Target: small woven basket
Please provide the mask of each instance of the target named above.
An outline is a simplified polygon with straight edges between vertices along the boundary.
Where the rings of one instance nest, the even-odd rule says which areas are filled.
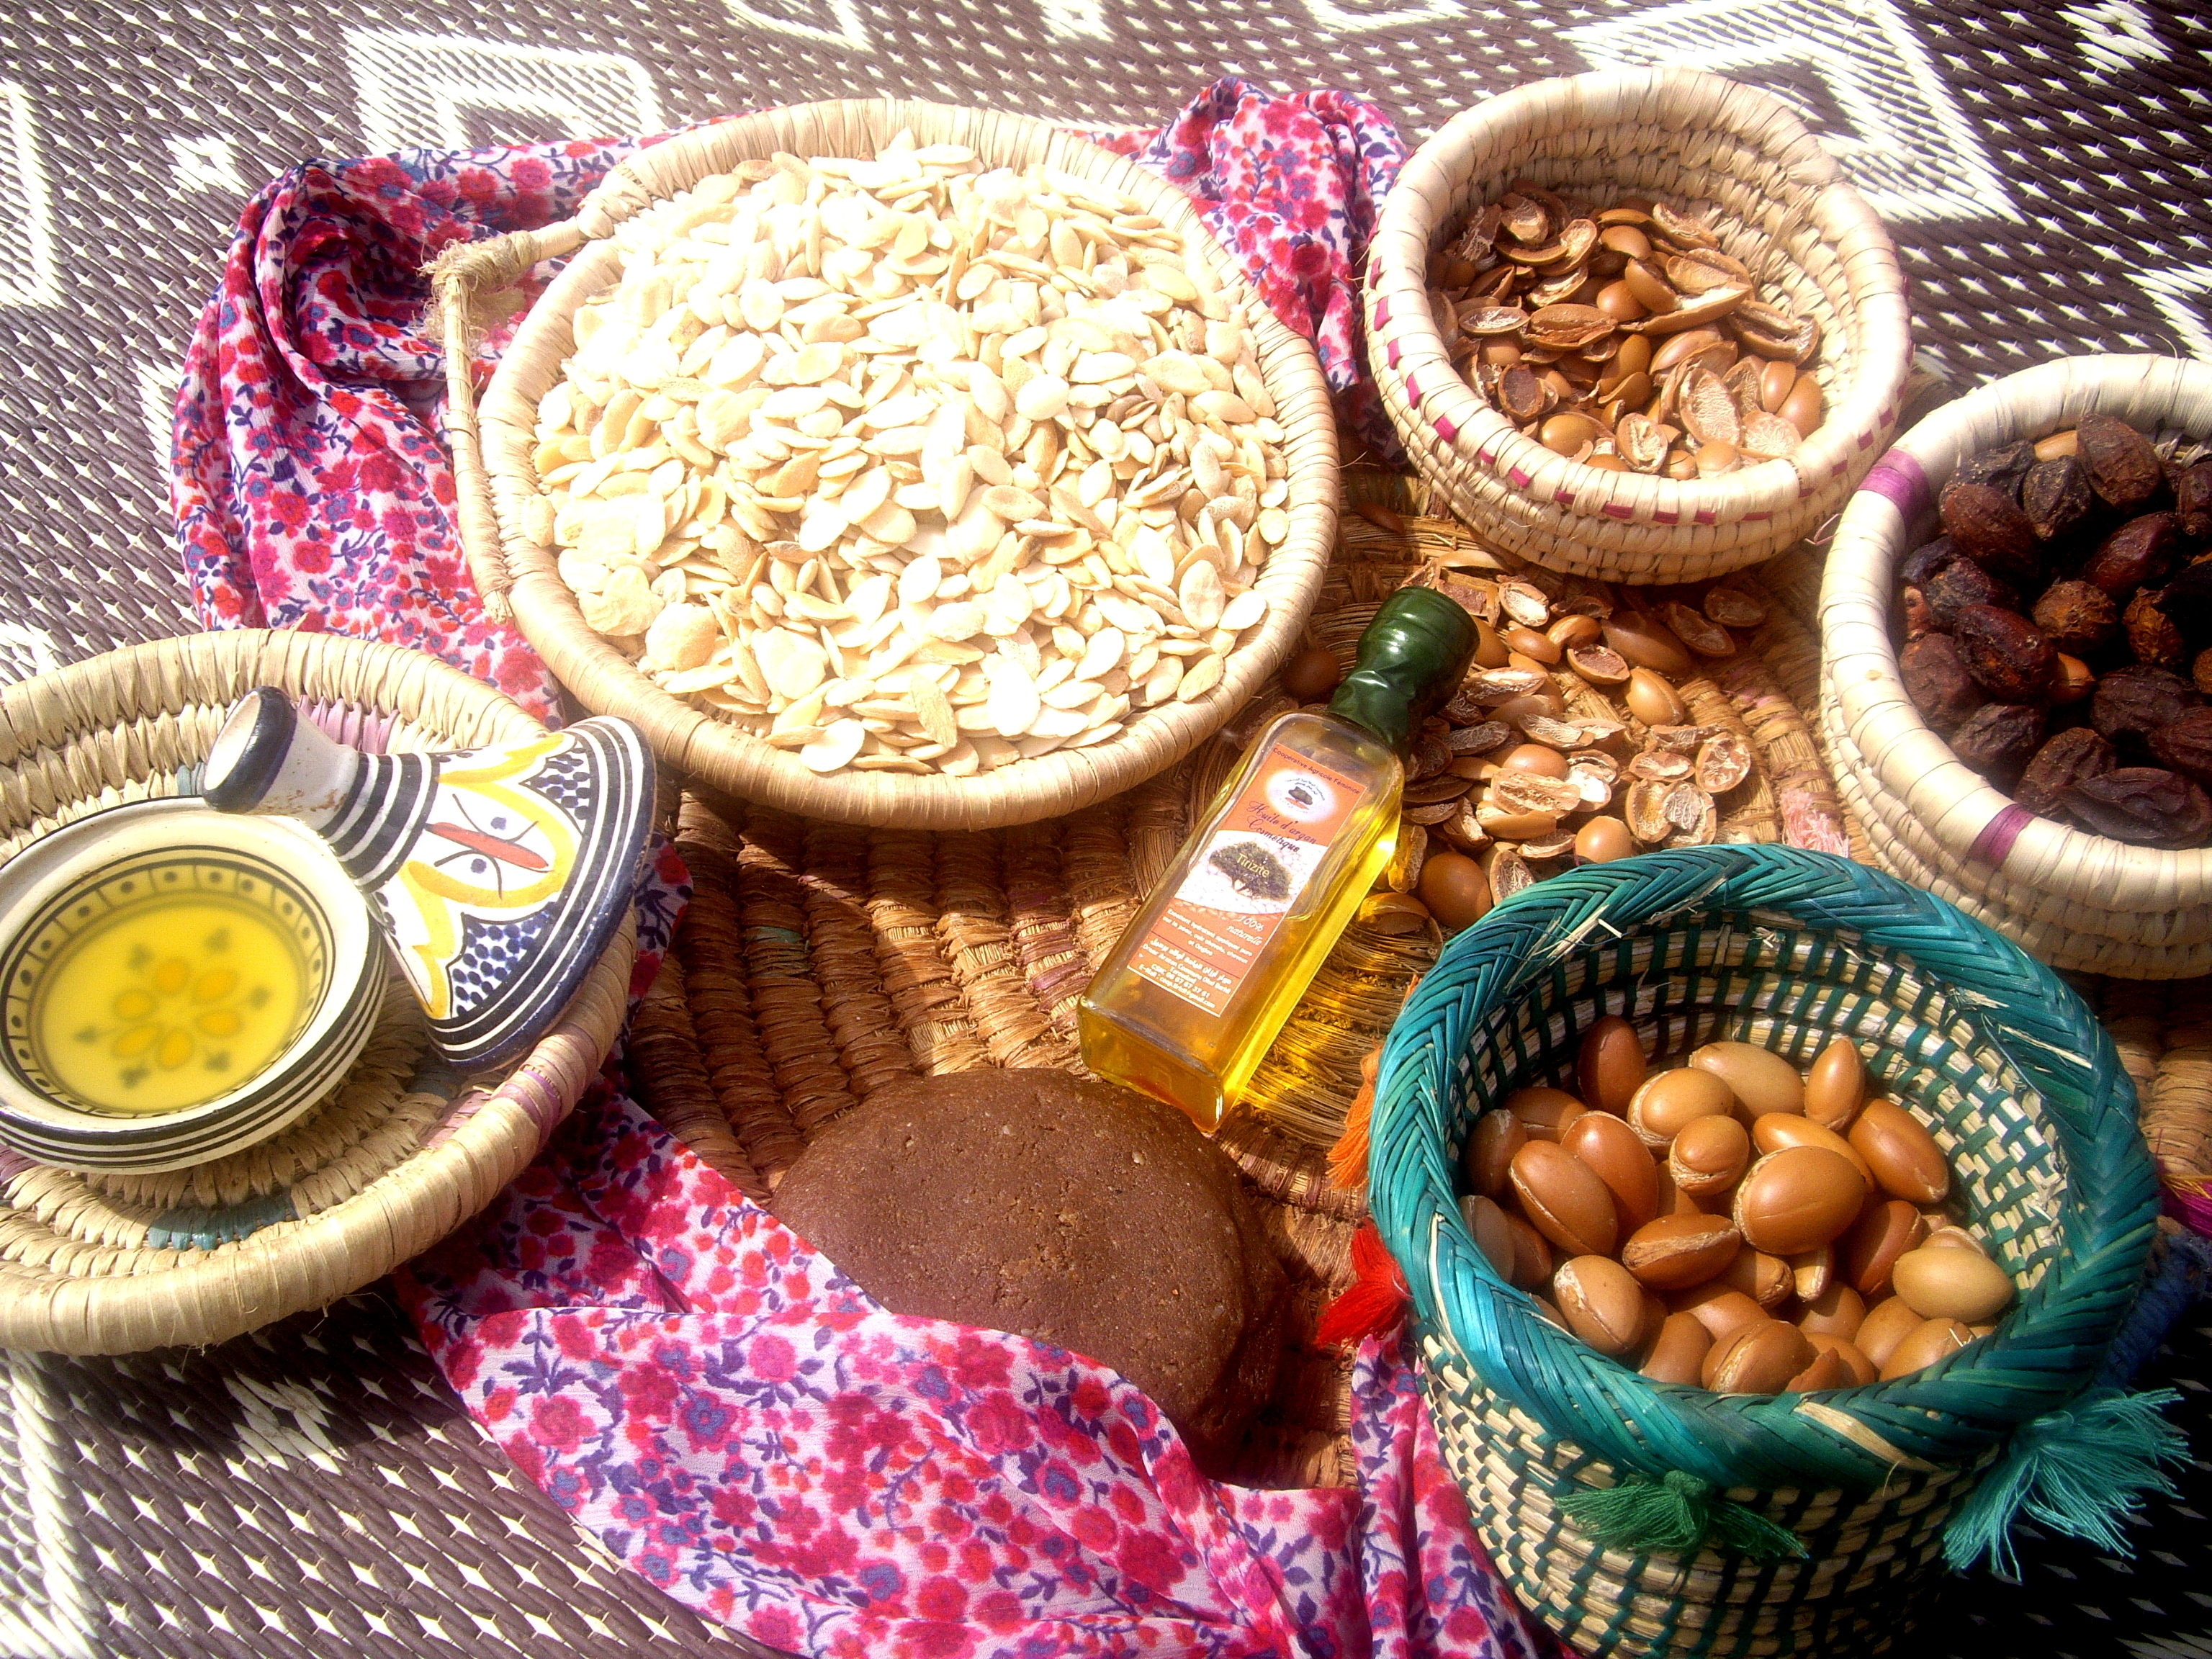
[[[605,951],[557,1026],[506,1076],[463,1079],[435,1059],[421,1012],[395,972],[377,1029],[349,1079],[304,1121],[270,1140],[196,1169],[155,1176],[88,1176],[46,1168],[0,1152],[0,1347],[100,1354],[216,1342],[349,1294],[435,1243],[482,1208],[526,1166],[599,1069],[624,1018],[636,930],[629,923]],[[276,685],[300,699],[309,716],[343,740],[388,751],[449,750],[525,741],[544,729],[506,696],[422,653],[326,635],[227,630],[123,649],[0,690],[0,862],[55,827],[118,804],[197,793],[198,769],[231,703],[255,685]]]
[[[1990,447],[2066,428],[2090,412],[2108,412],[2149,433],[2212,436],[2212,366],[2157,356],[2086,356],[2062,360],[1998,380],[1924,418],[1885,456],[1848,507],[1831,548],[1820,602],[1825,658],[1820,719],[1840,788],[1881,864],[1990,924],[2055,966],[2130,978],[2182,978],[2212,971],[2212,849],[2166,851],[2130,846],[2034,816],[1966,766],[1925,723],[1903,688],[1890,629],[1898,563],[1932,534],[1936,495],[1962,459]]]
[[[1802,538],[1841,506],[1893,430],[1911,354],[1908,315],[1893,246],[1879,220],[1802,123],[1773,95],[1702,72],[1665,70],[1607,72],[1540,82],[1480,104],[1453,118],[1411,157],[1385,203],[1369,259],[1365,300],[1370,362],[1393,422],[1413,460],[1455,514],[1490,543],[1550,568],[1630,583],[1676,583],[1711,577],[1769,558]],[[1680,205],[1711,199],[1723,248],[1821,325],[1816,374],[1829,415],[1795,456],[1692,482],[1598,469],[1571,461],[1523,434],[1461,376],[1438,334],[1428,295],[1428,259],[1471,216],[1520,177],[1562,191],[1641,192]]]
[[[593,711],[623,715],[640,725],[662,759],[712,787],[819,820],[915,829],[982,829],[1055,817],[1125,790],[1162,771],[1214,732],[1274,671],[1303,625],[1328,561],[1338,499],[1336,432],[1326,386],[1311,345],[1275,319],[1177,189],[1131,161],[1038,118],[908,100],[853,100],[806,105],[718,123],[642,150],[610,173],[569,221],[462,247],[441,262],[435,278],[446,337],[457,343],[474,337],[538,261],[574,255],[520,325],[477,409],[468,350],[448,350],[449,418],[464,543],[488,612],[512,617],[568,689]],[[532,458],[537,406],[575,348],[570,321],[582,303],[617,281],[623,259],[612,237],[626,219],[707,177],[775,154],[871,157],[904,128],[922,143],[963,143],[992,163],[1019,167],[1040,161],[1121,191],[1186,239],[1228,297],[1241,298],[1256,336],[1261,375],[1276,404],[1288,462],[1290,532],[1267,559],[1257,585],[1271,605],[1256,637],[1229,657],[1222,683],[1190,703],[1172,702],[1137,714],[1116,738],[963,778],[852,771],[826,775],[659,688],[589,626],[557,571],[556,549],[530,534],[527,505],[538,493]]]
[[[1583,1649],[1597,1654],[1854,1655],[1888,1643],[1904,1630],[1950,1516],[2020,1425],[2064,1405],[2089,1382],[2132,1297],[2155,1225],[2156,1181],[2136,1124],[2134,1089],[2095,1016],[2045,968],[1943,902],[1863,866],[1797,848],[1758,845],[1671,850],[1555,876],[1505,902],[1449,945],[1392,1033],[1382,1066],[1373,1126],[1370,1201],[1381,1233],[1406,1272],[1421,1323],[1426,1387],[1444,1447],[1494,1559],[1528,1604]],[[1454,1182],[1472,1123],[1516,1087],[1570,1075],[1579,1035],[1606,1013],[1627,1017],[1651,1053],[1673,1055],[1719,1037],[1753,1042],[1803,1065],[1838,1034],[1871,1051],[1869,1074],[1930,1128],[1952,1164],[1971,1225],[2020,1286],[2020,1301],[1997,1332],[1925,1371],[1869,1388],[1768,1398],[1652,1383],[1554,1328],[1492,1271],[1461,1220]],[[1711,1487],[1798,1537],[1806,1554],[1775,1560],[1705,1547],[1692,1557],[1601,1547],[1562,1510],[1561,1500],[1633,1475]]]

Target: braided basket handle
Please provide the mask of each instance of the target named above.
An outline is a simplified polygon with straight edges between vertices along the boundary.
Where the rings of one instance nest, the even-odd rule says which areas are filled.
[[[447,415],[454,474],[457,520],[470,572],[487,618],[501,624],[511,623],[513,574],[493,507],[483,454],[472,371],[475,347],[489,330],[525,307],[519,284],[543,260],[571,255],[588,239],[579,218],[447,247],[427,269],[434,289],[430,319],[433,333],[443,341],[448,396]]]

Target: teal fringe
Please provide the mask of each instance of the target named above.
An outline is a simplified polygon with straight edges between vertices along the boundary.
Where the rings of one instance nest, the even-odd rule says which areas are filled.
[[[2014,1432],[2002,1456],[1949,1521],[1945,1535],[1945,1558],[1954,1571],[1965,1571],[1984,1558],[1998,1571],[2017,1578],[2019,1569],[2008,1533],[2021,1513],[2056,1532],[2084,1540],[2112,1554],[2131,1559],[2134,1551],[2120,1524],[2149,1495],[2172,1496],[2175,1488],[2161,1466],[2179,1466],[2189,1460],[2185,1437],[2160,1413],[2179,1397],[2168,1389],[2130,1395],[2112,1388],[2091,1389],[2066,1408],[2031,1421]]]
[[[1603,1547],[1631,1553],[1692,1555],[1707,1544],[1762,1559],[1806,1555],[1805,1545],[1796,1534],[1746,1507],[1722,1498],[1718,1489],[1688,1474],[1673,1470],[1661,1478],[1631,1470],[1614,1486],[1604,1489],[1577,1488],[1559,1496],[1559,1508],[1583,1531]]]

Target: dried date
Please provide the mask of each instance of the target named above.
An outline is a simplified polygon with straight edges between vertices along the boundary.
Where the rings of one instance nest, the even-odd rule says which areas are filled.
[[[2183,535],[2194,542],[2212,539],[2212,457],[2179,471],[2173,483],[2177,519]]]
[[[1987,699],[1968,672],[1957,641],[1948,635],[1932,633],[1910,641],[1899,656],[1900,673],[1908,695],[1931,729],[1947,738]]]
[[[1939,537],[1915,550],[1907,556],[1900,572],[1900,580],[1908,586],[1921,586],[1937,571],[1960,556],[1957,544],[1948,535]]]
[[[2018,601],[2014,591],[1971,558],[1961,556],[1938,570],[1921,588],[1937,627],[1947,630],[1954,628],[1958,613],[1968,606],[1984,605],[2016,610]]]
[[[2016,611],[1993,605],[1981,605],[1963,607],[1954,617],[1953,631],[1966,670],[1991,697],[2002,703],[2027,703],[2042,697],[2049,689],[2057,665],[2055,647],[2034,624]]]
[[[2075,727],[2051,735],[2028,763],[2014,793],[2019,804],[2040,815],[2054,818],[2069,817],[2063,803],[2066,790],[2117,769],[2119,758],[2110,742],[2088,727]]]
[[[2011,493],[1990,483],[1953,483],[1943,493],[1941,506],[1942,526],[1957,547],[1997,578],[2017,586],[2030,586],[2037,580],[2040,568],[2036,528]]]
[[[2129,645],[2137,662],[2178,670],[2187,664],[2190,654],[2179,628],[2160,606],[2159,593],[2147,589],[2137,593],[2129,604],[2123,618]]]
[[[2013,702],[1984,704],[1962,722],[1950,738],[1951,748],[1961,761],[1994,782],[2004,784],[2017,777],[2045,742],[2047,720],[2042,708]]]
[[[2076,427],[2077,451],[2094,493],[2109,506],[2124,510],[2139,506],[2154,496],[2165,482],[2164,469],[2154,447],[2142,434],[2112,416],[2094,414],[2084,417]]]
[[[2121,617],[2113,599],[2102,589],[2087,581],[2068,580],[2053,584],[2035,604],[2032,618],[2058,651],[2082,657],[2102,647],[2117,635]]]
[[[2200,786],[2173,772],[2156,768],[2125,767],[2084,781],[2064,792],[2063,804],[2090,830],[2130,844],[2175,850],[2201,846],[2212,832],[2212,799]]]
[[[2212,707],[2189,710],[2174,721],[2154,732],[2149,738],[2149,749],[2160,763],[2202,785],[2212,785]]]
[[[2140,515],[2120,526],[2106,538],[2080,574],[2081,579],[2116,596],[2125,596],[2141,586],[2159,584],[2171,572],[2180,553],[2178,525],[2173,514],[2160,512]]]
[[[1908,641],[1942,631],[1923,591],[1919,586],[1908,586],[1904,590],[1901,599],[1905,636]]]
[[[2022,481],[2035,462],[2034,447],[2031,441],[2023,440],[1977,454],[1962,462],[1954,475],[1953,484],[1986,484],[2002,490],[2014,504],[2018,503]]]
[[[2156,666],[2133,665],[2113,670],[2100,679],[2091,699],[2091,721],[2096,730],[2124,752],[2140,752],[2152,732],[2175,721],[2190,710],[2204,705],[2204,697],[2175,673]]]
[[[2039,537],[2047,541],[2064,536],[2087,517],[2096,503],[2084,469],[2076,457],[2067,456],[2037,463],[2022,481],[2020,505]]]

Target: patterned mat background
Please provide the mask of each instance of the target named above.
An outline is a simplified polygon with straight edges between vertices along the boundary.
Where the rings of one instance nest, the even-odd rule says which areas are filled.
[[[1904,245],[1926,363],[1960,387],[2069,350],[2153,349],[2212,356],[2212,222],[2204,143],[2212,113],[2212,16],[2202,6],[2113,0],[2014,8],[1984,0],[1692,0],[1665,5],[1498,0],[452,0],[417,7],[239,0],[223,7],[31,3],[0,9],[0,343],[15,370],[0,388],[0,679],[191,626],[169,543],[165,453],[174,367],[246,193],[283,167],[314,156],[659,129],[730,111],[818,97],[894,91],[1102,123],[1155,119],[1214,75],[1358,91],[1391,111],[1413,141],[1487,90],[1591,67],[1686,62],[1765,83],[1794,101],[1852,168]],[[0,1651],[10,1656],[599,1655],[734,1651],[737,1645],[600,1556],[474,1431],[384,1296],[374,1293],[217,1351],[107,1363],[0,1356]],[[2212,1601],[2200,1571],[2212,1524],[2191,1504],[2212,1488],[2200,1462],[2185,1498],[2146,1517],[2134,1567],[2072,1547],[2031,1543],[2024,1591],[1979,1579],[1955,1583],[1913,1650],[1929,1656],[2212,1659]],[[2211,1443],[2212,1329],[2199,1311],[2155,1369],[2179,1386],[2199,1449]]]

